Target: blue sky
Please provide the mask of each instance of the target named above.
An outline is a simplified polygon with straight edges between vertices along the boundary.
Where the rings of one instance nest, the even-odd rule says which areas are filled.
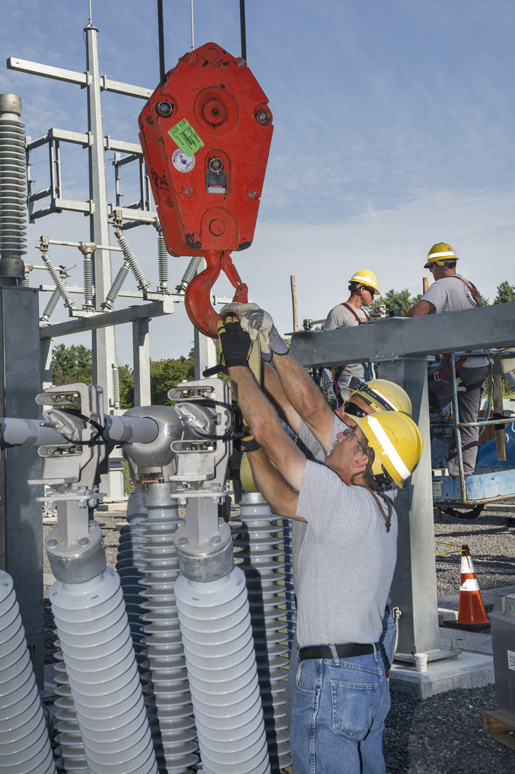
[[[247,0],[247,52],[249,65],[269,99],[275,127],[254,242],[246,252],[232,256],[251,298],[270,310],[281,332],[292,330],[290,274],[296,277],[299,317],[324,318],[331,307],[347,297],[347,280],[358,268],[369,268],[377,274],[380,288],[420,292],[428,247],[440,240],[451,242],[460,257],[459,269],[492,301],[501,280],[515,284],[515,111],[513,93],[515,5],[511,0],[321,0]],[[89,14],[87,0],[3,0],[0,51],[3,61],[10,56],[79,71],[86,69],[83,33]],[[111,79],[153,88],[159,80],[156,0],[93,0],[93,21],[99,29],[100,71]],[[85,132],[87,123],[85,95],[78,86],[8,70],[1,65],[0,91],[21,95],[26,133],[35,139],[52,127]],[[213,40],[235,55],[240,53],[239,0],[194,0],[195,46]],[[151,354],[155,358],[188,354],[193,331],[181,305],[171,317],[151,323]],[[191,46],[190,0],[165,0],[166,64],[169,70]],[[144,102],[117,95],[103,94],[104,132],[118,139],[137,141],[137,115]],[[42,263],[35,245],[41,232],[55,239],[88,240],[88,222],[81,216],[53,215],[29,227],[27,261]],[[75,149],[64,152],[66,194],[87,199],[86,153]],[[155,236],[148,227],[127,234],[147,275],[156,285]],[[118,332],[118,362],[131,363],[130,331],[127,325]],[[178,283],[189,259],[170,257],[170,287]],[[76,252],[58,247],[54,263],[77,264]],[[33,172],[44,188],[46,158],[37,158]],[[219,282],[214,291],[229,294],[229,287]],[[82,284],[80,273],[69,281]]]

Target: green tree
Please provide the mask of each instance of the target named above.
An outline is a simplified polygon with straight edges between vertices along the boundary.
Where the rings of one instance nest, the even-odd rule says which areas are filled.
[[[192,349],[187,357],[182,356],[175,359],[168,359],[156,361],[151,361],[150,365],[151,379],[151,397],[153,405],[171,405],[167,395],[168,391],[182,381],[194,379],[194,349]]]
[[[63,344],[59,344],[52,351],[52,377],[54,385],[63,385],[77,382],[92,383],[92,351],[83,345],[73,345],[69,347]],[[167,395],[168,390],[175,386],[181,381],[194,379],[194,348],[187,357],[183,356],[150,362],[151,390],[151,400],[153,405],[170,405]],[[134,371],[127,365],[119,366],[120,406],[123,410],[130,408],[134,405]]]
[[[83,345],[74,345],[67,347],[63,344],[58,344],[52,351],[52,380],[55,385],[63,385],[77,382],[92,383],[92,351]]]
[[[405,313],[420,299],[422,294],[411,296],[408,289],[397,291],[391,289],[384,294],[379,296],[371,303],[370,307],[373,309],[380,305],[385,305],[387,314],[391,311],[397,309],[402,309]]]
[[[134,406],[134,379],[133,370],[127,365],[119,366],[118,373],[119,371],[120,408],[125,410]]]
[[[497,294],[494,300],[494,304],[506,303],[515,301],[515,285],[510,285],[507,281],[503,281],[497,288]]]

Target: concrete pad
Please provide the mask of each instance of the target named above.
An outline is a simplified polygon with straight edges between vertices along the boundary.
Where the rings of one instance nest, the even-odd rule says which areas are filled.
[[[440,647],[489,655],[493,655],[492,643],[492,639],[490,631],[476,632],[455,629],[454,628],[439,628],[439,641]]]
[[[493,661],[491,655],[463,652],[457,658],[430,662],[426,673],[418,672],[414,666],[394,663],[390,671],[390,684],[391,690],[416,696],[423,699],[440,693],[459,688],[467,689],[486,686],[495,683]]]

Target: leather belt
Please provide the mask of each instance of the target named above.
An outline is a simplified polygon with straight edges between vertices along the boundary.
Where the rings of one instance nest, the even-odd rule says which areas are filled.
[[[336,652],[339,658],[345,659],[374,653],[377,646],[370,644],[348,643],[334,645]],[[299,648],[299,657],[300,661],[308,659],[326,659],[333,660],[333,655],[331,648],[327,645],[322,645],[318,646],[310,646]]]

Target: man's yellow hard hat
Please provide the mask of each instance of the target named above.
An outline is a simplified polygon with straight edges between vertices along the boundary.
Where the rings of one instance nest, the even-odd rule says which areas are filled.
[[[458,257],[450,244],[441,242],[433,245],[429,251],[426,264],[425,264],[424,268],[429,268],[431,264],[448,260],[458,260]]]
[[[359,287],[364,286],[374,290],[374,294],[380,294],[379,290],[376,275],[372,271],[364,269],[357,272],[353,275],[349,281],[349,283],[355,283]]]

